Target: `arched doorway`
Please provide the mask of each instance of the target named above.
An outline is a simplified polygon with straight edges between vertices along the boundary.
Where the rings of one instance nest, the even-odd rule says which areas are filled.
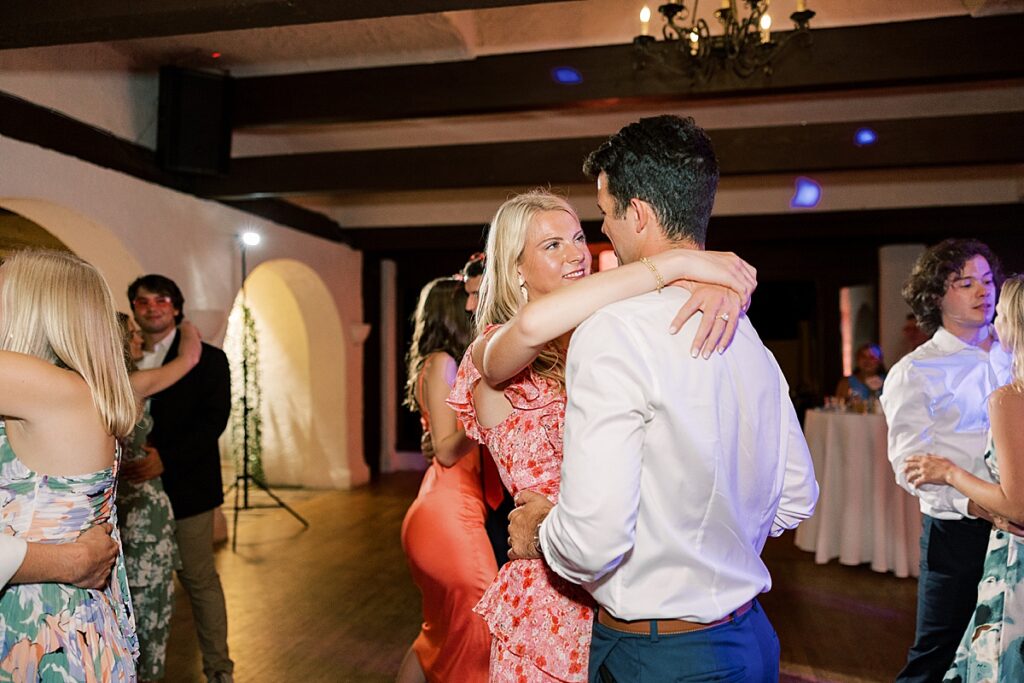
[[[97,224],[72,211],[52,203],[40,200],[0,197],[0,210],[7,219],[8,234],[23,241],[13,243],[14,247],[33,246],[43,248],[67,249],[94,265],[106,279],[113,293],[115,304],[120,310],[127,310],[126,288],[143,270],[137,259],[125,247],[115,234],[105,227]],[[31,229],[32,224],[41,229],[42,233]]]
[[[269,485],[315,488],[347,488],[351,485],[353,458],[362,464],[362,455],[349,453],[347,428],[346,361],[348,338],[330,293],[317,273],[303,263],[291,260],[274,260],[260,264],[246,279],[244,294],[254,319],[258,340],[258,356],[262,410],[262,466]],[[229,317],[224,347],[232,367],[234,396],[240,396],[242,319],[240,291]],[[232,452],[230,428],[226,433],[229,447],[224,452]]]

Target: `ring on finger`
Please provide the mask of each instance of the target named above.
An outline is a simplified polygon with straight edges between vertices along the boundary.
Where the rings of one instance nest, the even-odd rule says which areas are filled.
[[[729,314],[727,313],[723,313],[719,315],[718,314],[717,318],[725,322],[728,322],[729,318]]]

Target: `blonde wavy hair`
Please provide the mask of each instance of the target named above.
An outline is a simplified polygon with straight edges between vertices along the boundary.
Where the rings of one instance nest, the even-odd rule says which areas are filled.
[[[1000,307],[1006,319],[1001,326],[1005,335],[1000,339],[1000,343],[1011,352],[1011,384],[1020,391],[1024,391],[1024,275],[1015,275],[1006,279],[1002,287],[1000,295]]]
[[[31,355],[57,366],[76,372],[87,384],[106,431],[116,437],[125,438],[134,428],[137,408],[125,363],[122,332],[116,318],[112,295],[104,279],[92,265],[69,253],[50,251],[20,251],[7,258],[0,269],[0,349]]]
[[[528,301],[517,270],[525,249],[527,234],[530,226],[539,214],[551,211],[565,211],[579,223],[578,215],[565,198],[544,189],[536,189],[510,198],[499,207],[489,227],[486,245],[486,266],[480,288],[476,322],[477,333],[482,334],[489,325],[507,323]],[[531,364],[532,371],[542,378],[564,388],[565,352],[551,341]]]

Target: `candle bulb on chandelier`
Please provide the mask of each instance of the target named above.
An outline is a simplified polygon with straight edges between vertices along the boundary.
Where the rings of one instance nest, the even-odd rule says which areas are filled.
[[[797,0],[797,4],[796,9],[799,13],[800,12],[806,11],[806,0]]]
[[[651,11],[648,6],[645,5],[640,11],[641,35],[646,36],[649,34],[649,24],[651,15]]]
[[[771,16],[768,14],[761,15],[760,24],[760,37],[762,45],[770,42],[771,38],[770,33],[770,29],[772,22]]]

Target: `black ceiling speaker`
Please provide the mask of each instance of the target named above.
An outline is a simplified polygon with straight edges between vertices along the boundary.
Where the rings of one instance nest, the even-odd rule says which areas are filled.
[[[157,149],[157,160],[161,167],[169,171],[208,175],[224,175],[228,173],[231,149],[231,126],[232,78],[226,73],[203,71],[166,66],[160,68]]]

